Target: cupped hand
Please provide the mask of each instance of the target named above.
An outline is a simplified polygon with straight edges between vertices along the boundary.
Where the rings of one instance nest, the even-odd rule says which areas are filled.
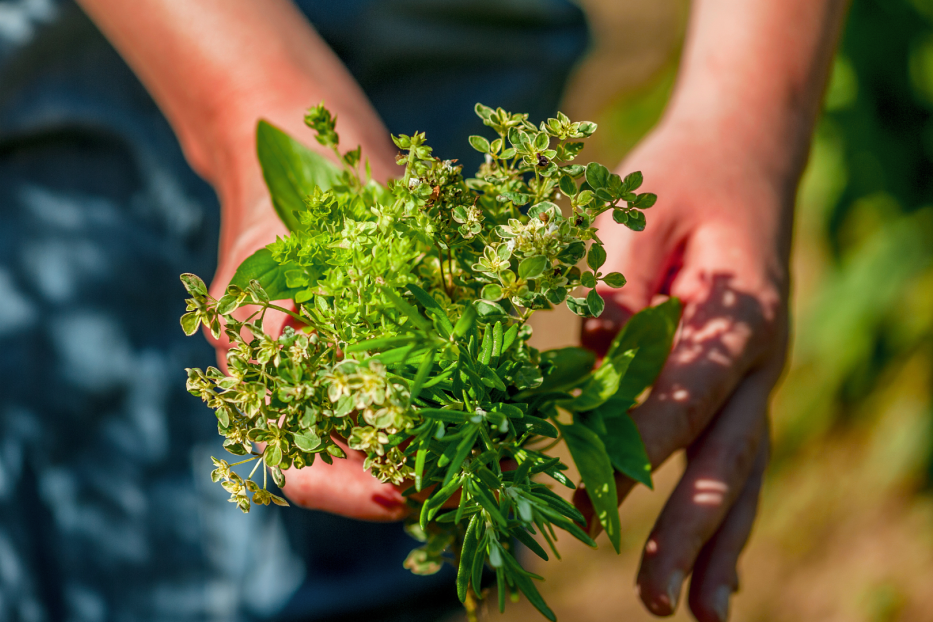
[[[274,210],[255,155],[255,145],[244,144],[229,161],[222,176],[213,181],[221,202],[223,214],[218,266],[210,286],[210,294],[217,299],[221,297],[240,263],[256,251],[288,232]],[[363,468],[364,455],[347,447],[340,439],[335,439],[347,455],[347,459],[334,459],[332,466],[319,459],[310,466],[300,469],[291,468],[285,472],[286,484],[283,490],[291,501],[304,508],[326,511],[357,519],[375,521],[390,521],[402,519],[408,514],[408,508],[399,488],[379,481]],[[263,329],[271,335],[278,336],[287,324],[297,328],[293,319],[284,313],[271,311],[264,316]],[[227,338],[214,339],[205,331],[216,350],[219,367],[226,372],[226,355],[230,345]],[[312,130],[296,125],[285,130],[308,144],[313,142]],[[383,160],[373,162],[374,173],[384,180],[392,174],[392,164]],[[253,312],[247,307],[238,310],[234,315],[243,320]],[[281,301],[282,306],[293,308],[291,301]],[[300,107],[292,117],[301,120]]]
[[[727,620],[731,594],[738,589],[737,561],[751,531],[769,450],[768,400],[784,366],[788,334],[787,269],[794,184],[779,179],[749,153],[727,147],[711,128],[669,121],[661,126],[620,166],[620,173],[642,170],[645,190],[658,194],[657,204],[647,212],[647,230],[633,233],[605,219],[600,230],[609,256],[604,271],[622,271],[629,281],[623,289],[600,291],[608,303],[602,317],[584,322],[582,343],[603,352],[626,319],[661,295],[677,296],[684,304],[683,317],[671,356],[646,401],[631,413],[642,435],[653,467],[658,467],[677,450],[686,449],[688,467],[660,515],[645,546],[636,585],[641,598],[651,612],[664,616],[675,611],[685,578],[692,574],[689,596],[690,607],[699,622]],[[620,501],[635,483],[617,474]],[[579,490],[574,501],[592,517],[588,499]],[[600,523],[590,520],[595,532]]]

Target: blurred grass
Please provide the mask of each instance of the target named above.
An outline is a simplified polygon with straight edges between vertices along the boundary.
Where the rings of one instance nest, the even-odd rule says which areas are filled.
[[[854,0],[798,198],[793,260],[795,329],[788,372],[773,401],[775,455],[763,494],[760,518],[742,563],[742,589],[734,604],[734,621],[933,622],[933,259],[933,0]],[[587,158],[617,162],[658,120],[673,85],[688,6],[682,0],[584,0],[596,35],[596,46],[569,89],[565,109],[575,118],[587,117],[600,123],[599,141],[588,149]],[[532,564],[547,579],[540,589],[562,621],[651,620],[631,590],[645,536],[683,467],[674,459],[657,473],[655,493],[640,488],[626,503],[623,513],[624,551],[618,557],[604,541],[596,552],[563,538],[564,561]],[[536,337],[543,346],[565,345],[575,340],[576,324],[565,317],[539,322]],[[486,618],[504,621],[538,619],[524,601]],[[681,608],[673,619],[691,619]]]

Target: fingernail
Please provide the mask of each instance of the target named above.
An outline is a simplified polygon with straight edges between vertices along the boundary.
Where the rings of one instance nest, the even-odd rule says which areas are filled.
[[[680,593],[684,579],[684,572],[676,569],[669,579],[667,593],[670,608],[672,612],[676,609],[678,602]]]
[[[719,622],[727,622],[729,615],[729,610],[732,591],[728,586],[724,585],[718,588],[714,594],[712,605],[712,607],[718,618]]]

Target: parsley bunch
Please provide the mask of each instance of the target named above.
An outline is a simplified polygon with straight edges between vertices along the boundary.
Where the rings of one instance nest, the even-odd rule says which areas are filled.
[[[655,379],[670,349],[681,308],[675,299],[639,313],[624,327],[598,368],[593,353],[574,347],[541,352],[529,345],[531,313],[563,304],[582,317],[599,316],[605,306],[596,284],[619,288],[626,282],[619,272],[602,273],[607,254],[593,224],[597,216],[611,209],[614,221],[639,232],[656,196],[637,192],[642,180],[640,172],[622,178],[597,163],[573,163],[596,124],[570,121],[563,113],[536,126],[526,116],[477,104],[475,112],[496,137],[471,136],[468,142],[486,157],[475,176],[467,178],[456,161],[434,158],[423,133],[393,137],[405,175],[385,186],[374,181],[359,148],[342,152],[333,116],[321,104],[305,116],[319,143],[335,151],[341,169],[263,121],[257,129],[258,154],[276,211],[291,233],[244,260],[222,298],[211,298],[202,280],[188,273],[180,277],[191,297],[181,325],[189,336],[202,324],[216,337],[223,333],[230,339],[226,375],[214,368],[188,370],[188,390],[214,408],[227,452],[245,459],[233,463],[215,458],[213,475],[244,513],[254,504],[288,503],[268,489],[268,475],[280,488],[286,482],[283,470],[346,457],[340,442],[366,455],[364,467],[382,481],[402,486],[414,513],[406,528],[422,543],[404,562],[414,573],[431,574],[448,561],[458,567],[457,592],[473,618],[485,567],[496,575],[500,609],[507,594],[523,593],[549,620],[555,618],[515,555],[516,541],[547,560],[540,538],[554,555],[558,528],[594,547],[578,510],[549,488],[548,480],[573,489],[562,460],[547,453],[560,439],[567,443],[598,517],[617,551],[621,538],[614,470],[651,486],[649,461],[628,410]],[[301,327],[270,336],[262,327],[269,309],[290,314]],[[247,478],[232,467],[255,462]],[[262,466],[262,486],[253,479]]]

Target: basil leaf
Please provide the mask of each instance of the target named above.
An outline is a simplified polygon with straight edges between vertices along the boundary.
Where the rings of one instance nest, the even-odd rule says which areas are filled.
[[[581,476],[596,514],[616,552],[620,552],[621,528],[613,466],[600,437],[588,427],[578,423],[567,425],[557,424],[560,430]]]
[[[614,357],[616,353],[637,349],[637,353],[632,361],[619,385],[618,391],[614,397],[634,402],[641,393],[655,382],[662,369],[671,349],[675,332],[679,323],[682,306],[678,299],[672,298],[667,301],[654,307],[647,308],[636,314],[628,321],[614,340],[607,354],[607,358]]]
[[[321,155],[309,149],[279,129],[264,120],[260,120],[257,126],[257,153],[265,181],[271,195],[274,208],[282,221],[290,231],[295,231],[300,225],[295,213],[305,210],[304,200],[317,186],[326,191],[338,181],[340,172],[337,166]]]
[[[271,252],[267,249],[263,248],[258,250],[241,263],[237,269],[230,283],[245,290],[249,287],[250,281],[256,280],[272,301],[290,299],[305,288],[289,288],[286,281],[286,271],[293,267],[286,265],[281,265],[273,259]]]

